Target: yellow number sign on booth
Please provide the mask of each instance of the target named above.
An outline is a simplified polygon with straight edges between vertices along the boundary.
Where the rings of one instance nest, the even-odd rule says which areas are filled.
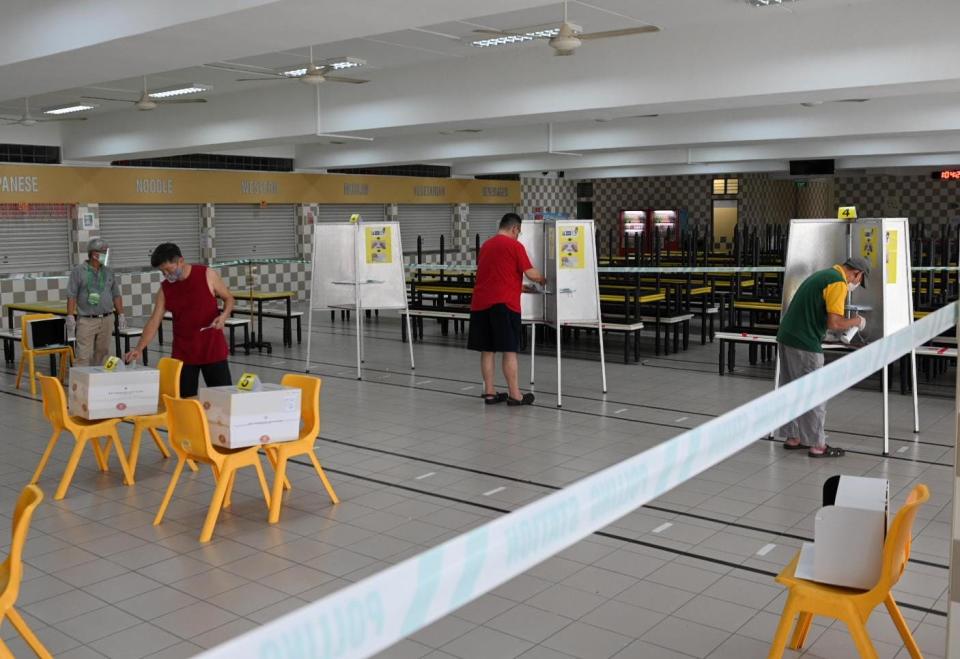
[[[843,207],[839,207],[838,212],[838,219],[845,220],[852,220],[857,219],[857,212],[855,206],[845,206]]]
[[[117,367],[120,363],[120,359],[115,356],[110,356],[105,360],[104,365],[104,369],[109,372],[115,371]]]
[[[257,378],[256,374],[250,373],[243,373],[241,376],[237,384],[237,389],[245,391],[253,391]]]

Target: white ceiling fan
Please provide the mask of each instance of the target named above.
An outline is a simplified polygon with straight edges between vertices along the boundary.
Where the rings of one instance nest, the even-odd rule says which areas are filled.
[[[50,118],[44,117],[34,117],[30,114],[29,103],[29,99],[24,99],[24,113],[18,117],[12,116],[0,117],[9,121],[0,125],[9,126],[13,125],[28,126],[28,127],[40,123],[74,121],[85,121],[86,117],[54,117]]]
[[[552,30],[546,30],[542,29],[531,32],[502,30],[480,29],[474,30],[474,33],[490,35],[496,37],[517,38],[524,41],[542,39],[547,39],[549,46],[555,50],[554,55],[561,56],[569,56],[574,54],[584,41],[659,32],[659,27],[652,25],[646,25],[630,28],[590,33],[581,33],[581,28],[568,20],[568,12],[567,1],[563,0],[564,16],[561,24]]]
[[[263,77],[237,79],[237,81],[296,80],[309,85],[316,86],[326,81],[356,84],[361,84],[369,82],[368,80],[330,74],[341,68],[351,68],[355,66],[362,66],[363,61],[349,58],[341,58],[335,61],[318,64],[314,62],[313,47],[309,48],[309,63],[296,69],[287,69],[283,71],[275,71],[253,72]]]
[[[109,101],[131,103],[140,111],[149,111],[154,109],[160,105],[202,103],[206,103],[207,99],[197,98],[184,99],[152,98],[147,88],[147,80],[145,75],[143,78],[143,89],[142,94],[138,100],[105,97],[83,96],[82,98],[88,99]]]

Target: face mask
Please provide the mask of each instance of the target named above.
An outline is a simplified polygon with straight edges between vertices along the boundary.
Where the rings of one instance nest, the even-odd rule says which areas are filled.
[[[182,268],[178,267],[173,273],[164,274],[166,281],[170,283],[175,283],[179,281],[182,275]]]
[[[860,283],[856,282],[857,283],[848,283],[848,292],[852,293],[855,290],[859,287]]]

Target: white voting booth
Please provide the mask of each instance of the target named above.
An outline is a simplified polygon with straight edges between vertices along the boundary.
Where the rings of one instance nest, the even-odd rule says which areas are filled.
[[[542,323],[554,327],[557,333],[556,357],[557,361],[557,407],[562,405],[562,372],[560,340],[561,328],[565,326],[594,327],[598,328],[603,393],[607,390],[596,253],[594,222],[590,220],[549,220],[524,223],[519,240],[525,247],[533,265],[547,277],[546,290],[534,294],[524,293],[521,298],[522,320],[532,324]],[[531,345],[531,382],[533,379],[533,366],[535,343],[535,333]]]
[[[362,379],[362,363],[364,359],[363,334],[364,317],[367,310],[392,309],[407,311],[408,307],[399,222],[363,223],[357,215],[358,222],[314,224],[312,273],[308,330],[306,369],[309,373],[310,362],[313,310],[346,309],[355,311],[357,366],[357,378]],[[404,313],[408,335],[412,337],[409,314]],[[409,344],[411,369],[415,366],[411,340]]]
[[[813,273],[840,263],[850,256],[861,256],[869,262],[872,270],[865,287],[861,286],[848,296],[847,309],[865,317],[866,323],[862,339],[869,342],[892,334],[913,322],[909,241],[909,225],[906,218],[876,218],[851,221],[831,219],[792,220],[786,255],[782,310],[784,314],[799,286]],[[889,390],[888,373],[885,367],[882,372],[884,456],[889,453]],[[918,400],[915,351],[910,354],[914,417],[914,432],[919,432]],[[779,382],[779,357],[775,382]]]

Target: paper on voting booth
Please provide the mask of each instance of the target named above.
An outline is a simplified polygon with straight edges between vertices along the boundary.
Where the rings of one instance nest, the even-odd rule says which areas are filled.
[[[159,397],[159,370],[152,368],[141,368],[113,371],[109,371],[100,365],[87,367],[74,367],[70,370],[68,403],[70,415],[90,420],[104,419],[157,413]]]
[[[299,436],[301,403],[301,391],[297,388],[284,387],[277,384],[263,384],[259,391],[242,391],[233,386],[214,387],[199,390],[199,398],[207,414],[212,443],[227,448],[241,448],[267,443],[296,440]]]
[[[834,585],[864,589],[868,589],[875,585],[880,575],[883,547],[887,527],[888,481],[883,479],[848,476],[841,476],[834,505],[821,508],[815,516],[814,543],[803,543],[796,573],[796,577]]]

